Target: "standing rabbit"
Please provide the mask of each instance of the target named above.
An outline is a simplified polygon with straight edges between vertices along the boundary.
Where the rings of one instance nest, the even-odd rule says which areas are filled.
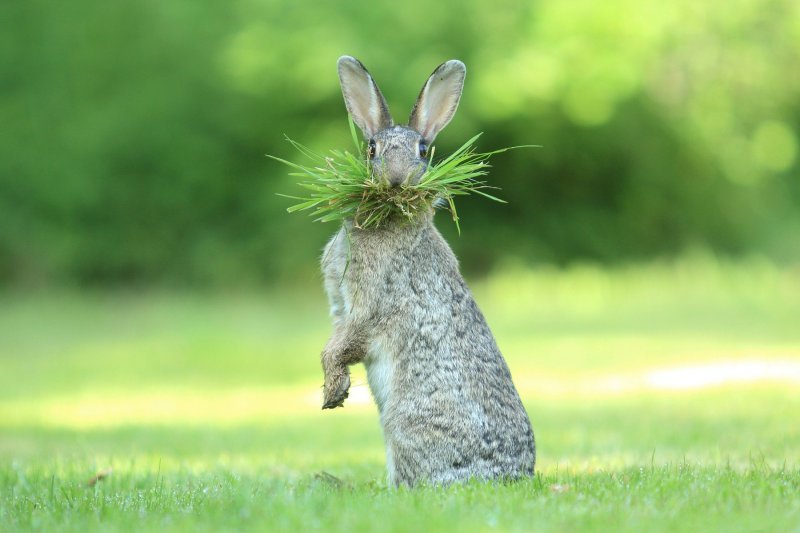
[[[485,320],[459,272],[456,256],[433,224],[433,209],[410,221],[403,216],[372,229],[361,229],[348,220],[327,245],[322,260],[322,269],[335,329],[321,355],[325,377],[323,409],[342,406],[350,384],[348,365],[364,362],[369,385],[378,407],[385,440],[389,484],[412,486],[421,482],[443,485],[470,479],[513,479],[534,474],[535,446],[531,426],[508,369]],[[338,59],[338,73],[347,110],[368,141],[368,155],[374,175],[392,187],[416,184],[427,168],[427,153],[437,134],[449,123],[459,103],[466,72],[465,64],[454,59],[439,65],[425,83],[411,113],[408,126],[395,125],[380,90],[364,66],[350,55]]]

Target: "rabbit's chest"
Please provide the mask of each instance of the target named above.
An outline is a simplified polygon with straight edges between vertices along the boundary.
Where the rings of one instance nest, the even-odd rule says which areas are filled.
[[[391,396],[392,386],[394,374],[394,361],[384,339],[377,338],[370,342],[364,362],[367,373],[367,378],[371,392],[378,407],[380,412],[382,413]]]

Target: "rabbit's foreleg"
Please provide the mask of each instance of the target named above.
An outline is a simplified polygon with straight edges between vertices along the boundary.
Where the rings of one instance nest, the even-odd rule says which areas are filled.
[[[322,351],[321,360],[325,378],[323,392],[323,409],[341,407],[348,396],[348,391],[350,384],[349,371],[348,366],[363,361],[365,354],[365,340],[361,328],[351,322],[345,322],[336,326],[333,334]]]

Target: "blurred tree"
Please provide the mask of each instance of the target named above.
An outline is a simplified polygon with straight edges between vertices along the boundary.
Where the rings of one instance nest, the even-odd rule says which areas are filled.
[[[461,202],[463,237],[455,237],[449,221],[440,221],[468,271],[486,270],[504,256],[561,263],[577,259],[612,261],[676,253],[699,244],[730,254],[758,250],[783,260],[800,259],[800,193],[798,139],[800,128],[800,4],[792,0],[737,0],[723,4],[652,0],[487,2],[301,3],[272,0],[238,0],[217,4],[145,0],[108,3],[5,0],[0,13],[0,283],[254,283],[315,277],[315,257],[332,228],[284,212],[286,201],[273,193],[293,191],[292,179],[263,153],[296,159],[283,134],[320,150],[350,145],[335,69],[338,55],[355,54],[373,71],[399,121],[404,121],[425,76],[442,60],[458,56],[470,71],[460,111],[438,142],[440,155],[482,130],[481,148],[537,143],[545,147],[498,156],[492,178],[511,202],[507,207],[471,198]]]

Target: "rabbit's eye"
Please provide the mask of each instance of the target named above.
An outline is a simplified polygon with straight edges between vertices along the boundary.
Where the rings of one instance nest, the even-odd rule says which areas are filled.
[[[374,158],[376,153],[376,143],[374,140],[370,140],[368,144],[368,150],[367,152],[370,159]]]
[[[428,147],[426,143],[420,141],[419,146],[419,153],[420,157],[426,157],[428,152]]]

